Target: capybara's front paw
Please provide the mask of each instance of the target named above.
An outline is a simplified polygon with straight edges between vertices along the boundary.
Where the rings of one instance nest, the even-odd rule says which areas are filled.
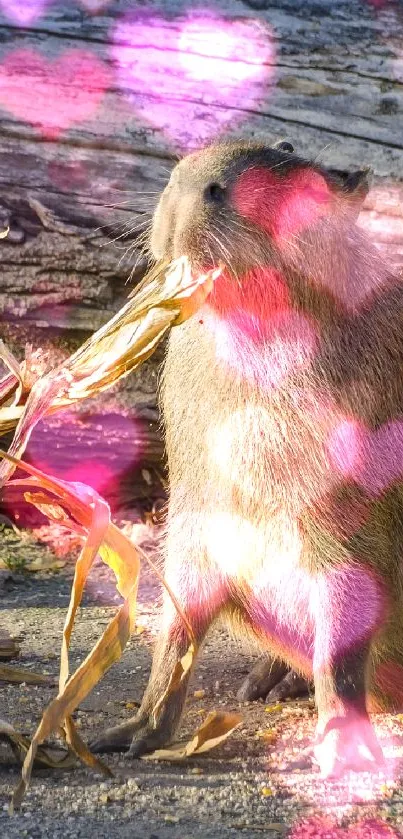
[[[367,771],[375,772],[384,766],[384,758],[382,750],[368,716],[364,714],[350,713],[345,716],[333,716],[324,724],[319,721],[314,753],[320,768],[322,777],[327,778],[338,778],[346,771],[351,770],[358,772]]]

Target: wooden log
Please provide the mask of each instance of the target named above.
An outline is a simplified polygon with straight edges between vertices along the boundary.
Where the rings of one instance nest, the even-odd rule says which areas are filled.
[[[359,220],[385,252],[403,265],[403,78],[402,71],[403,15],[399,4],[369,0],[278,0],[217,0],[211,12],[193,8],[182,0],[161,0],[158,9],[126,0],[57,4],[50,1],[43,5],[1,4],[0,22],[0,228],[10,227],[9,237],[0,240],[0,337],[12,336],[14,352],[28,339],[36,346],[53,345],[58,359],[109,318],[120,307],[129,289],[142,275],[146,262],[139,233],[146,229],[156,199],[178,155],[218,136],[247,136],[267,141],[288,137],[301,154],[341,168],[369,165],[374,169],[374,186]],[[156,366],[161,356],[137,376],[87,410],[127,416],[128,404],[156,408]],[[216,66],[223,68],[223,50],[229,48],[239,78],[254,55],[236,46],[240,26],[255,27],[260,45],[266,38],[267,52],[259,73],[252,74],[246,87],[228,88]],[[148,490],[140,470],[152,473],[152,494],[158,495],[161,485],[152,472],[163,450],[155,419],[140,435],[143,458],[133,470],[129,500]],[[45,423],[38,429],[44,453],[54,446],[55,436],[66,443],[62,457],[73,469],[74,450],[79,461],[83,450],[69,446],[67,419],[65,432]],[[81,444],[86,450],[95,444],[92,429],[81,432]]]
[[[134,248],[121,262],[120,239],[113,245],[106,234],[117,235],[146,221],[146,214],[166,179],[175,155],[219,134],[239,134],[269,139],[288,136],[301,153],[341,166],[372,165],[382,190],[403,176],[403,91],[400,53],[403,33],[402,16],[397,5],[324,0],[302,3],[292,0],[273,3],[251,0],[241,3],[223,0],[215,6],[216,53],[220,54],[220,25],[231,20],[235,38],[239,21],[260,20],[272,45],[272,58],[265,69],[265,83],[252,78],[249,87],[257,86],[255,108],[243,108],[244,91],[239,88],[239,100],[232,101],[214,78],[214,60],[206,33],[209,17],[190,11],[185,3],[160,2],[158,13],[136,11],[131,2],[98,3],[98,13],[91,14],[80,4],[46,5],[44,12],[24,19],[16,4],[2,4],[0,56],[0,222],[11,227],[9,239],[1,241],[0,311],[4,318],[28,319],[35,324],[92,330],[120,305],[126,291],[124,284],[139,255],[134,229],[128,237]],[[71,101],[80,94],[74,74],[67,76],[63,64],[78,54],[89,60],[87,100],[88,117],[66,126]],[[201,32],[187,43],[187,54],[204,54],[203,73],[189,76],[180,43],[192,15]],[[388,225],[388,206],[380,213],[392,244],[403,248],[400,201],[398,223]],[[65,127],[57,133],[43,126],[53,113]],[[91,85],[102,91],[96,108],[91,97]],[[165,107],[154,112],[162,84]],[[129,14],[124,44],[121,27]],[[144,269],[144,260],[138,263],[136,278]],[[167,52],[172,58],[169,63],[161,57]]]

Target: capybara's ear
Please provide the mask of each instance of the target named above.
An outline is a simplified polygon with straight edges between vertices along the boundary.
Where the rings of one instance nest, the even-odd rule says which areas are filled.
[[[287,153],[294,153],[294,146],[288,141],[284,140],[280,140],[273,144],[273,148]]]
[[[353,212],[358,215],[361,209],[363,203],[369,191],[371,182],[372,170],[368,167],[352,172],[332,168],[327,170],[336,183],[340,184],[341,192],[345,194],[348,199],[348,202]]]

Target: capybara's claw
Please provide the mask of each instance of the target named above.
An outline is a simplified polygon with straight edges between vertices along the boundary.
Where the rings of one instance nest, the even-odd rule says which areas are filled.
[[[147,731],[139,732],[134,735],[129,751],[129,756],[133,758],[137,758],[144,754],[149,753],[161,748],[167,744],[166,738],[159,732],[154,730],[152,731]]]
[[[287,699],[294,699],[298,697],[306,696],[309,692],[309,683],[305,678],[294,671],[290,670],[275,687],[270,690],[266,697],[266,702],[272,703],[281,702]]]

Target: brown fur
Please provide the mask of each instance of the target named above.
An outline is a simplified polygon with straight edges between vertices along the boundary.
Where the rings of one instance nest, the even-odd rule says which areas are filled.
[[[200,641],[217,614],[233,615],[266,646],[306,675],[314,671],[320,731],[328,737],[329,719],[359,714],[363,717],[370,691],[378,704],[399,707],[403,696],[403,650],[402,497],[397,469],[379,485],[384,446],[403,448],[403,432],[399,424],[403,409],[403,287],[354,221],[366,189],[364,173],[351,175],[313,165],[279,149],[245,143],[217,145],[184,159],[176,168],[155,214],[151,245],[158,260],[187,254],[195,271],[222,263],[226,268],[202,311],[171,333],[161,387],[170,477],[170,495],[166,547],[166,577],[193,623]],[[186,690],[171,698],[156,729],[150,721],[151,708],[166,685],[171,667],[186,648],[187,638],[168,598],[150,683],[137,719],[101,739],[101,748],[123,746],[134,733],[134,754],[169,740],[177,725]],[[344,470],[350,453],[342,451],[341,475],[330,446],[345,422],[361,442],[359,472]],[[336,745],[331,768],[341,759]]]

